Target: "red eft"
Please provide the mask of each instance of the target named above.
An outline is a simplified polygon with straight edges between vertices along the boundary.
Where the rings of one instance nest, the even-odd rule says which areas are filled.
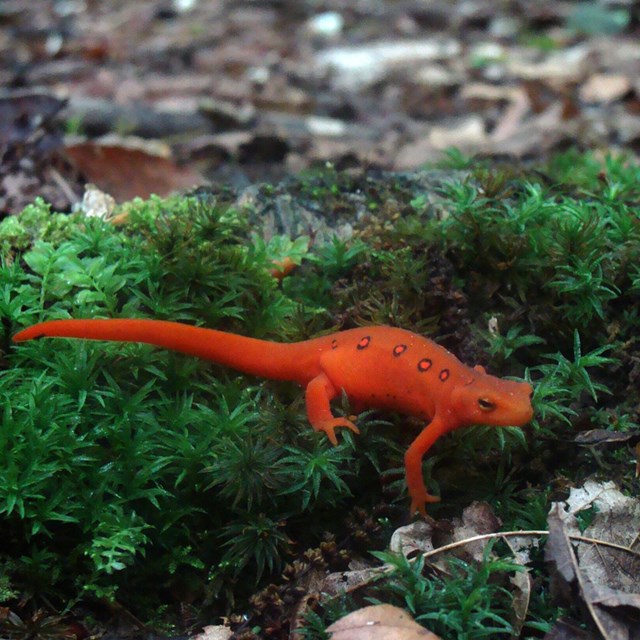
[[[206,359],[252,375],[273,379],[296,382],[305,388],[307,417],[313,428],[326,434],[331,443],[337,444],[335,429],[344,427],[358,434],[356,424],[344,417],[334,417],[329,402],[344,391],[355,408],[374,407],[417,417],[428,423],[408,448],[405,455],[406,479],[411,500],[411,512],[425,513],[425,504],[440,500],[426,491],[422,471],[422,458],[440,436],[460,427],[476,424],[495,426],[521,426],[532,418],[532,387],[528,383],[501,379],[487,374],[481,366],[467,367],[443,347],[410,331],[384,326],[374,326],[352,329],[296,343],[277,343],[174,322],[144,319],[71,319],[45,322],[30,327],[14,335],[14,341],[19,342],[42,337],[64,337],[146,343]]]

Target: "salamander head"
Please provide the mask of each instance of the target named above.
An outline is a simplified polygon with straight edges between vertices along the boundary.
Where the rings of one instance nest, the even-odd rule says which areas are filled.
[[[533,415],[531,400],[533,390],[530,383],[505,380],[476,371],[467,384],[459,384],[452,390],[450,400],[451,410],[462,425],[479,424],[491,426],[521,426],[530,421]]]

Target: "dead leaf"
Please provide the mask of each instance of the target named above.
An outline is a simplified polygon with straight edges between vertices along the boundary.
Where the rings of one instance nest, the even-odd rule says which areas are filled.
[[[454,146],[464,149],[469,149],[476,148],[487,141],[484,119],[476,115],[471,115],[448,125],[438,126],[434,126],[429,135],[429,141],[432,146],[437,149],[445,149],[449,147]]]
[[[515,590],[512,601],[513,613],[512,628],[513,626],[512,637],[516,638],[520,636],[521,632],[527,617],[528,613],[532,587],[532,581],[528,568],[523,571],[516,572],[510,580]]]
[[[395,553],[400,553],[408,558],[415,556],[417,552],[422,553],[428,552],[434,549],[432,540],[433,526],[428,522],[424,520],[418,520],[406,526],[400,527],[393,532],[389,545],[390,550]]]
[[[204,627],[202,632],[195,636],[192,640],[227,640],[233,636],[232,630],[222,625],[209,625]]]
[[[544,80],[550,83],[560,83],[564,84],[571,81],[578,81],[589,64],[590,49],[588,45],[578,43],[578,45],[549,53],[541,61],[535,51],[528,49],[513,49],[506,63],[509,72],[513,76],[531,80]]]
[[[462,519],[455,518],[453,521],[454,527],[453,541],[459,541],[468,539],[478,535],[489,533],[493,533],[499,530],[502,524],[493,511],[492,507],[487,502],[475,501],[463,510]],[[464,551],[477,562],[482,562],[485,548],[489,541],[484,540],[471,543],[464,546]]]
[[[365,45],[333,47],[320,52],[315,59],[319,71],[329,71],[334,73],[333,81],[338,88],[351,90],[373,84],[394,70],[403,69],[421,62],[453,58],[461,53],[461,43],[454,39],[427,38],[419,40],[394,42],[390,41],[380,41]]]
[[[545,560],[554,564],[558,575],[566,585],[570,585],[576,580],[577,574],[577,567],[569,539],[564,528],[563,519],[564,513],[560,503],[553,503],[548,519],[548,527],[549,533],[545,553]]]
[[[599,73],[591,76],[584,85],[580,88],[579,95],[583,101],[591,103],[610,103],[621,99],[632,90],[632,86],[630,80],[627,76],[615,74],[603,74]]]
[[[631,630],[640,628],[640,585],[637,578],[640,573],[640,558],[624,549],[630,549],[640,528],[640,501],[621,494],[612,482],[600,483],[588,480],[582,488],[572,490],[569,500],[564,503],[554,503],[548,517],[549,536],[544,558],[556,569],[551,575],[563,596],[573,599],[572,593],[577,592],[586,605],[595,625],[606,640],[632,638]],[[570,542],[569,535],[580,536],[580,529],[576,515],[594,507],[594,519],[583,533],[590,539],[577,543],[575,549]],[[622,548],[612,548],[604,544],[598,545],[595,538],[616,544]]]
[[[582,535],[620,545],[627,548],[631,548],[640,530],[640,499],[622,494],[613,481],[601,482],[587,480],[582,487],[572,489],[566,502],[568,513],[572,516],[566,521],[567,530],[570,535]],[[586,551],[582,551],[580,560],[588,560],[588,569],[590,577],[596,582],[606,582],[611,586],[628,591],[632,591],[640,588],[639,582],[635,579],[625,578],[640,575],[640,566],[635,556],[624,556],[617,562],[631,562],[623,565],[623,572],[619,575],[620,581],[613,583],[611,571],[603,563],[601,554],[610,552],[605,549],[593,549],[590,558]],[[581,532],[576,515],[593,507],[595,512],[590,524]]]
[[[501,539],[508,545],[513,556],[514,561],[523,567],[521,571],[515,573],[510,579],[514,588],[513,601],[513,617],[512,621],[513,629],[512,638],[520,637],[521,632],[527,617],[530,603],[532,588],[532,580],[529,567],[527,566],[530,561],[531,557],[530,551],[532,547],[538,547],[539,542],[539,538],[530,536],[505,536]]]
[[[331,640],[438,640],[439,637],[429,631],[414,621],[403,609],[387,604],[382,604],[363,608],[344,617],[329,626],[326,630]]]
[[[109,194],[99,190],[95,185],[88,183],[85,187],[85,192],[82,201],[81,208],[86,217],[97,217],[103,219],[110,219],[113,213],[116,205],[114,198]]]
[[[325,592],[325,586],[327,579],[326,569],[319,567],[310,567],[308,571],[302,572],[295,581],[295,587],[298,593],[305,594],[297,600],[292,608],[290,617],[291,621],[291,638],[297,638],[302,637],[295,631],[302,626],[304,618],[309,608],[318,601],[320,594]],[[335,593],[343,592],[345,588],[339,589]],[[330,575],[340,575],[338,572]]]
[[[625,443],[640,437],[640,432],[616,432],[605,429],[591,429],[593,430],[584,431],[577,434],[574,439],[577,444],[586,445],[597,445],[609,443]]]
[[[196,636],[191,640],[229,640],[233,634],[232,630],[220,624],[211,624],[202,628],[202,632]]]
[[[83,175],[101,190],[109,193],[119,202],[130,200],[136,197],[147,198],[153,193],[164,197],[174,191],[190,188],[203,183],[203,178],[196,172],[186,167],[180,167],[171,159],[169,150],[138,139],[115,139],[111,137],[108,141],[84,142],[66,145],[66,152]]]

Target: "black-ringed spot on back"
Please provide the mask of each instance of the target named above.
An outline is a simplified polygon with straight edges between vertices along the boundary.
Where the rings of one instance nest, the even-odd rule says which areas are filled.
[[[429,370],[432,366],[432,362],[429,358],[424,358],[419,361],[417,365],[418,371],[423,372],[425,372]]]
[[[335,349],[338,347],[338,343],[337,339],[334,338],[331,343],[331,349]]]
[[[439,379],[444,382],[445,381],[449,378],[450,374],[450,372],[448,369],[444,369],[440,371],[439,375]]]
[[[402,355],[407,349],[407,345],[403,344],[399,344],[399,345],[394,346],[392,352],[395,357]]]
[[[358,350],[362,350],[368,347],[371,341],[371,340],[370,336],[365,336],[359,340],[357,344],[357,348]]]

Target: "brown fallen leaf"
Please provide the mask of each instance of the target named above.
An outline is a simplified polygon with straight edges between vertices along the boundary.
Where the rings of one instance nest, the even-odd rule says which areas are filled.
[[[564,588],[568,591],[575,582],[577,578],[578,569],[569,538],[566,533],[563,521],[563,511],[560,503],[554,503],[548,517],[548,527],[549,533],[545,553],[545,561],[555,566],[555,574],[560,583],[560,588]]]
[[[193,187],[205,182],[201,175],[188,167],[179,167],[171,157],[168,147],[128,138],[113,139],[102,141],[81,142],[66,145],[66,152],[81,173],[101,190],[110,193],[119,203],[136,197],[147,198],[152,194],[165,196],[173,192]]]
[[[615,74],[596,73],[589,77],[586,83],[580,88],[579,95],[582,101],[593,103],[609,103],[623,98],[631,91],[632,87],[630,79],[626,75]]]
[[[605,429],[593,429],[586,431],[582,431],[575,436],[574,440],[577,444],[586,445],[597,445],[609,443],[625,443],[640,437],[640,432],[616,432]]]
[[[568,534],[574,536],[581,534],[590,538],[608,542],[630,550],[640,530],[640,499],[624,495],[612,481],[600,482],[586,480],[582,487],[572,489],[566,503],[568,514],[565,524]],[[640,584],[636,577],[640,572],[640,562],[636,555],[614,551],[609,551],[597,546],[580,547],[580,568],[595,584],[605,584],[609,587],[629,593],[640,592]],[[576,515],[590,510],[593,516],[587,527],[582,531]]]
[[[401,554],[410,559],[420,553],[432,551],[434,547],[432,539],[433,531],[433,522],[422,520],[418,520],[395,530],[392,535],[390,540],[389,547],[392,552]]]
[[[466,540],[480,534],[498,532],[502,524],[500,520],[495,514],[492,508],[487,502],[479,501],[475,501],[463,510],[462,517],[453,519],[454,530],[453,532],[452,541],[457,541]],[[463,558],[466,560],[472,560],[478,563],[482,563],[487,542],[483,541],[479,541],[465,545]]]
[[[545,552],[545,558],[552,568],[552,578],[557,589],[566,598],[574,600],[576,592],[583,601],[596,627],[605,640],[634,638],[633,630],[638,628],[640,617],[640,596],[637,579],[633,577],[638,575],[638,559],[630,553],[624,562],[616,557],[610,559],[604,552],[604,547],[596,545],[597,540],[591,540],[591,546],[588,551],[577,554],[570,541],[568,530],[577,525],[575,515],[578,503],[583,508],[598,503],[598,516],[606,521],[603,525],[603,532],[611,532],[619,529],[615,522],[615,516],[620,504],[624,501],[627,515],[627,528],[633,535],[632,511],[637,510],[638,500],[631,503],[615,489],[613,483],[598,484],[590,481],[580,490],[581,494],[574,501],[574,507],[569,503],[554,503],[548,517],[549,536]]]
[[[87,217],[97,217],[103,219],[111,219],[114,212],[116,204],[114,198],[109,194],[99,190],[95,185],[89,183],[85,185],[85,191],[80,208]]]
[[[433,126],[429,135],[429,142],[437,149],[443,150],[450,147],[455,146],[464,149],[475,149],[481,145],[486,144],[487,138],[484,119],[479,116],[473,114],[467,117],[464,117],[443,125]]]
[[[511,579],[511,582],[514,588],[512,628],[513,627],[512,637],[519,637],[526,621],[529,610],[532,588],[532,580],[530,574],[529,569],[525,567],[525,571],[515,573]]]
[[[382,604],[363,608],[344,617],[329,626],[326,630],[331,640],[440,640],[437,636],[414,621],[403,609],[387,604]]]
[[[534,51],[524,48],[514,48],[505,63],[510,75],[526,79],[542,80],[550,84],[560,86],[565,83],[576,82],[582,77],[589,64],[589,57],[590,49],[588,44],[580,44],[547,53],[541,59]]]
[[[222,625],[210,625],[203,627],[202,632],[195,636],[192,640],[229,640],[233,635],[233,631],[229,628]]]

